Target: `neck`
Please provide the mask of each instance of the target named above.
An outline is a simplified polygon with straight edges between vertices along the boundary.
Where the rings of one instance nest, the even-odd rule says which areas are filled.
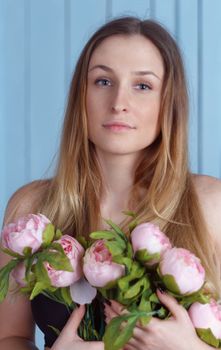
[[[127,155],[104,154],[100,149],[97,153],[99,163],[101,168],[101,172],[103,180],[103,191],[101,201],[107,203],[112,203],[116,207],[127,207],[130,192],[132,188],[134,180],[134,176],[137,163],[138,159],[138,154],[125,154]]]

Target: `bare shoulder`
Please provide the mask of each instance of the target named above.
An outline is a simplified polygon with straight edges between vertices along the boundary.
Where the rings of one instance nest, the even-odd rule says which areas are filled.
[[[8,202],[5,212],[4,220],[4,224],[12,222],[18,218],[26,215],[30,213],[34,213],[37,209],[37,206],[46,190],[51,180],[37,180],[23,186],[16,191],[11,197]]]
[[[195,188],[201,202],[202,206],[209,205],[207,206],[213,205],[220,206],[221,208],[221,180],[217,178],[211,176],[194,174],[193,173],[192,177]]]
[[[193,174],[192,178],[194,185],[195,189],[197,193],[204,217],[210,232],[214,237],[217,242],[217,240],[221,243],[221,180],[217,178],[211,176],[203,175]]]

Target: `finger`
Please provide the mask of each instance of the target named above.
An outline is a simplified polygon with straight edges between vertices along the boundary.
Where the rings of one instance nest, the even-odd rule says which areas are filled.
[[[80,305],[80,307],[76,308],[72,313],[62,331],[62,336],[68,337],[70,339],[75,338],[77,333],[77,330],[84,316],[85,311],[85,307],[84,305]]]
[[[104,343],[100,341],[95,341],[97,342],[92,341],[94,342],[86,342],[87,347],[88,346],[90,350],[104,350]]]
[[[147,328],[142,327],[144,328],[142,328],[137,326],[135,328],[134,326],[133,333],[133,337],[135,340],[142,341],[143,337],[146,336],[147,332]]]
[[[107,304],[105,304],[104,311],[105,315],[109,318],[111,319],[115,317],[120,316],[120,314],[115,311],[112,307]]]
[[[121,314],[122,314],[123,311],[125,313],[126,310],[123,305],[119,303],[114,300],[110,300],[111,306],[114,310],[116,313]]]
[[[117,313],[107,304],[105,304],[104,315],[105,313],[105,321],[108,325],[109,323],[113,318],[121,316],[122,315]],[[127,322],[125,321],[123,321],[120,326],[120,329],[123,329],[127,324]]]
[[[137,350],[137,347],[135,347],[129,344],[128,344],[122,349],[125,350]]]
[[[143,348],[144,343],[139,340],[138,340],[133,337],[127,342],[128,343],[124,346],[127,346],[131,348],[131,349],[135,349],[138,350],[136,349],[141,349],[142,346]]]
[[[158,289],[157,291],[157,295],[159,299],[168,309],[176,319],[184,318],[183,317],[183,316],[186,310],[180,305],[178,303],[176,299],[167,293],[163,292]]]

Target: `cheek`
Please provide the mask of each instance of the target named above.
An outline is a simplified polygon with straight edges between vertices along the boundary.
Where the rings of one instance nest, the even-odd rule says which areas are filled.
[[[159,123],[159,116],[160,104],[158,100],[149,100],[145,105],[141,106],[140,105],[140,109],[138,112],[141,116],[140,120],[144,127],[155,128]]]
[[[148,106],[146,106],[142,109],[141,109],[139,113],[140,115],[139,122],[141,141],[142,139],[145,143],[145,138],[148,144],[152,143],[155,140],[159,133],[161,128],[160,123],[159,113],[160,107],[158,101],[149,101]]]
[[[98,120],[101,118],[105,111],[107,107],[107,99],[103,98],[106,96],[100,96],[97,94],[92,94],[91,92],[91,94],[87,96],[86,103],[86,107],[88,119],[90,121],[94,120]]]

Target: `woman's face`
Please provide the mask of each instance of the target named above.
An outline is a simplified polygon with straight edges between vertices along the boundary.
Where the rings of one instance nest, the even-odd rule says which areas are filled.
[[[94,143],[97,150],[104,152],[118,155],[123,154],[138,153],[152,143],[156,138],[159,132],[159,112],[164,70],[162,58],[158,50],[151,41],[140,35],[127,36],[119,35],[115,35],[106,39],[97,47],[93,53],[89,64],[88,75],[88,81],[86,103],[88,122],[89,137],[90,141]]]

